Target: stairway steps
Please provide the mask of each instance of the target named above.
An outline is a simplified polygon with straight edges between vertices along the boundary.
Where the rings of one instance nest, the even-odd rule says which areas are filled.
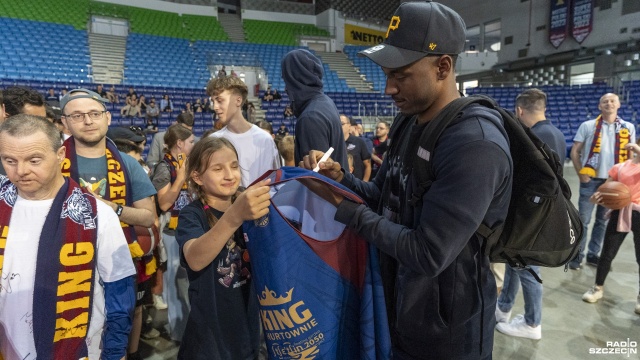
[[[316,52],[321,58],[324,63],[328,65],[331,70],[336,72],[336,73],[340,79],[344,80],[348,87],[355,89],[358,92],[375,92],[373,89],[373,84],[367,81],[365,77],[360,73],[358,68],[354,67],[353,63],[349,60],[345,54],[341,53]]]
[[[121,84],[123,77],[124,62],[126,54],[126,37],[101,34],[89,33],[88,39],[94,82],[98,83],[115,84]]]
[[[231,41],[238,42],[245,42],[245,36],[244,29],[242,25],[242,21],[240,17],[234,14],[224,14],[220,13],[222,14],[218,14],[218,19],[222,27],[229,37]]]

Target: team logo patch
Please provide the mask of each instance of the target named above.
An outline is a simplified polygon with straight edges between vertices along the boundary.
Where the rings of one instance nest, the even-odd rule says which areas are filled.
[[[181,191],[178,198],[174,204],[174,210],[180,210],[190,203],[191,202],[191,198],[189,196],[187,192]]]
[[[10,182],[7,178],[3,177],[0,180],[0,200],[4,201],[8,206],[13,207],[17,199],[17,189],[15,185]]]
[[[429,44],[429,48],[431,51],[436,50],[434,49],[438,46],[436,45],[438,44],[432,43]]]
[[[68,217],[74,222],[83,226],[85,230],[96,228],[95,218],[92,213],[92,208],[91,203],[87,197],[92,195],[84,194],[79,188],[75,188],[72,192],[71,196],[64,202],[61,213],[61,218],[63,219]]]
[[[259,227],[265,227],[268,225],[269,221],[268,214],[258,219],[254,220],[255,225]]]
[[[386,38],[390,37],[389,36],[390,31],[398,29],[400,22],[400,17],[398,16],[393,16],[388,27],[387,33],[386,34]]]

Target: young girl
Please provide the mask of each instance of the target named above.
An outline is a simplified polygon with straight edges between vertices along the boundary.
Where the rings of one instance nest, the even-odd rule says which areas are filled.
[[[250,266],[248,254],[240,227],[244,221],[257,219],[268,214],[269,198],[269,179],[256,184],[243,192],[238,193],[241,177],[236,150],[230,142],[224,138],[208,137],[199,141],[194,147],[188,159],[187,168],[189,188],[196,199],[180,211],[176,239],[180,246],[181,261],[186,268],[189,280],[189,296],[191,310],[177,359],[191,359],[250,360],[257,359],[260,342],[260,330],[257,297],[250,283]]]
[[[625,147],[636,155],[633,159],[614,165],[609,172],[609,181],[616,181],[624,183],[629,189],[631,196],[631,204],[620,210],[612,211],[607,227],[600,259],[597,268],[595,285],[586,292],[582,298],[584,302],[594,303],[603,297],[603,288],[604,282],[610,270],[612,261],[615,257],[625,237],[629,231],[633,231],[636,259],[640,266],[640,145],[631,143]],[[601,201],[601,193],[595,192],[590,200],[598,205]],[[640,314],[640,295],[638,295],[634,313]]]
[[[194,136],[190,130],[178,123],[169,127],[164,136],[165,145],[167,150],[162,161],[156,166],[151,180],[157,191],[158,206],[162,212],[160,216],[160,229],[167,256],[167,269],[163,276],[163,286],[162,293],[166,302],[162,300],[162,295],[154,293],[154,306],[159,309],[168,308],[168,317],[169,333],[172,340],[181,341],[186,323],[186,317],[189,309],[186,294],[178,291],[178,284],[187,286],[186,276],[184,270],[180,268],[179,246],[175,239],[175,230],[177,225],[179,211],[192,201],[187,191],[186,174],[184,162],[194,146],[195,140]]]

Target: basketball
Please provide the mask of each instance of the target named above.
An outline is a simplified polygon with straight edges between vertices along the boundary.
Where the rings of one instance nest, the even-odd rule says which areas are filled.
[[[609,209],[618,210],[623,208],[629,205],[631,201],[631,195],[629,190],[627,186],[621,182],[613,181],[608,181],[599,187],[597,191],[601,193],[601,202],[600,204]]]
[[[150,229],[142,226],[134,226],[136,233],[138,242],[145,255],[148,255],[152,253],[159,241],[159,232],[157,226],[153,225]]]

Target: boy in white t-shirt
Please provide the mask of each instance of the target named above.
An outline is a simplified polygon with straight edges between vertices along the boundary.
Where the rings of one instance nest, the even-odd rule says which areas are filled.
[[[78,184],[62,176],[60,165],[65,157],[58,129],[44,118],[28,115],[16,115],[0,125],[0,158],[7,172],[7,178],[0,176],[0,207],[6,216],[0,215],[0,236],[6,236],[6,244],[2,251],[2,278],[0,282],[0,352],[4,359],[60,358],[60,352],[86,355],[92,359],[123,359],[126,353],[127,340],[131,327],[131,316],[135,301],[135,269],[116,213],[105,204],[82,191]],[[37,270],[43,264],[38,260],[43,254],[38,251],[56,241],[63,241],[53,246],[60,253],[44,254],[52,263],[59,256],[62,267],[60,277],[66,274],[64,266],[76,265],[81,258],[92,258],[88,264],[94,264],[92,294],[88,295],[88,280],[79,281],[59,279],[56,285],[58,290],[55,311],[55,337],[42,339],[44,333],[38,330],[38,320],[34,313],[47,305],[48,294],[38,298],[41,289],[52,285],[38,282]],[[71,238],[65,230],[60,231],[62,239],[56,239],[55,232],[46,231],[51,222],[58,223],[56,228],[83,227],[79,239]],[[62,340],[75,337],[84,339],[85,347],[80,340],[78,349],[64,349],[67,343]],[[86,307],[89,321],[81,316],[68,316],[64,312]],[[71,301],[60,301],[63,284],[66,293],[77,292],[80,297]],[[81,239],[90,230],[95,245],[87,249]],[[40,321],[44,328],[54,328],[53,324]],[[37,352],[41,349],[53,349],[50,354]]]
[[[246,188],[255,180],[269,170],[281,168],[281,160],[274,139],[264,131],[244,118],[242,112],[242,106],[247,100],[247,87],[239,77],[223,77],[210,80],[206,90],[213,102],[215,111],[219,121],[224,127],[210,136],[223,137],[229,140],[237,150],[242,179],[240,184]]]

